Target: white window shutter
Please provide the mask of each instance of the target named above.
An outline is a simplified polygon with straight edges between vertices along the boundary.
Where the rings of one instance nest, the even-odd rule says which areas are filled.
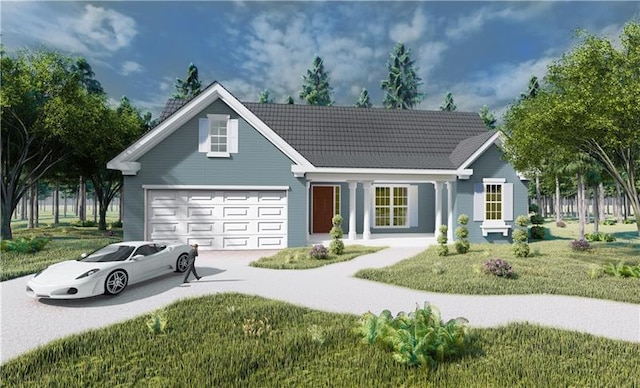
[[[513,183],[503,183],[503,221],[513,221],[514,218],[513,213]]]
[[[409,217],[409,227],[419,227],[419,206],[418,185],[410,185],[408,189],[408,195]]]
[[[230,119],[227,124],[228,136],[228,145],[227,149],[229,153],[238,153],[238,119]]]
[[[209,118],[199,118],[199,152],[206,153],[210,152],[211,150],[209,126]]]
[[[473,221],[485,221],[485,188],[483,183],[475,183],[474,186],[473,209]]]

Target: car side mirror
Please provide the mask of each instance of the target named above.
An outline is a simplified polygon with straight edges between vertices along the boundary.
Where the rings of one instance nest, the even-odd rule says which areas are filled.
[[[139,254],[134,256],[133,255],[132,260],[136,261],[145,257],[144,255]]]

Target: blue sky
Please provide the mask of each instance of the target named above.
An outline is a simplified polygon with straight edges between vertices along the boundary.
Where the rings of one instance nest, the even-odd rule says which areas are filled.
[[[190,62],[198,67],[203,85],[217,80],[242,101],[256,101],[259,90],[268,88],[279,103],[291,94],[297,102],[303,75],[310,66],[314,55],[321,55],[330,74],[336,105],[353,105],[363,87],[368,89],[374,106],[381,106],[383,97],[379,82],[387,76],[386,63],[395,42],[402,41],[411,49],[423,82],[421,89],[427,96],[418,109],[439,109],[447,92],[451,92],[460,111],[477,111],[486,104],[500,117],[509,104],[524,91],[531,76],[544,77],[546,66],[576,45],[575,30],[581,29],[616,41],[624,24],[631,20],[640,20],[640,2],[550,2],[458,2],[454,1],[390,2],[368,1],[340,2],[173,1],[63,2],[1,1],[2,42],[10,53],[21,47],[47,47],[87,59],[110,98],[117,102],[124,94],[137,106],[157,116],[173,91],[176,77],[184,78]]]

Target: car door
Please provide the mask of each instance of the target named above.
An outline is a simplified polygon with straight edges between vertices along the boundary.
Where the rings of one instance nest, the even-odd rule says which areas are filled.
[[[154,244],[146,244],[138,247],[132,256],[130,268],[130,283],[136,283],[159,275],[168,271],[168,269],[161,259],[161,257],[158,253],[158,247]]]

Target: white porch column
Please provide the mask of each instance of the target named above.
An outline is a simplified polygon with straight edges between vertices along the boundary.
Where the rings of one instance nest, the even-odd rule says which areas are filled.
[[[448,224],[448,238],[449,242],[454,241],[454,232],[453,227],[454,229],[453,204],[453,182],[447,180],[446,184],[447,192],[447,200],[448,200],[447,204],[448,218],[447,216]]]
[[[363,232],[363,240],[369,240],[371,235],[370,230],[371,221],[370,223],[371,213],[371,181],[362,182],[364,191],[364,209]]]
[[[357,181],[348,181],[349,193],[349,213],[348,240],[356,240],[356,195]]]
[[[435,193],[435,236],[439,235],[439,229],[442,224],[442,195],[443,183],[438,181],[434,183]]]

